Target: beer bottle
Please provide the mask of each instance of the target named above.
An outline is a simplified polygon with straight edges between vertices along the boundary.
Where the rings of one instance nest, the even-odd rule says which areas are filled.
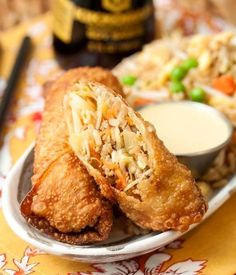
[[[142,45],[152,40],[155,32],[154,27],[154,8],[151,0],[54,0],[53,15],[53,43],[56,51],[66,63],[70,63],[69,67],[78,66],[82,66],[86,65],[91,66],[99,65],[105,67],[110,68],[117,64],[121,59],[141,49]]]

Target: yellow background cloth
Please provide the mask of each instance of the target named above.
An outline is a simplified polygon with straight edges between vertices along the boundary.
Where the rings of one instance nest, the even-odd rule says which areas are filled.
[[[8,226],[0,209],[0,274],[29,274],[33,272],[37,274],[131,274],[163,274],[181,274],[190,275],[197,274],[220,275],[231,275],[236,274],[236,195],[233,195],[215,214],[181,239],[153,253],[120,263],[91,265],[67,260],[54,256],[46,254],[41,251],[30,246],[15,235]],[[35,138],[40,122],[43,105],[42,90],[41,86],[46,80],[56,76],[60,73],[59,66],[55,60],[51,45],[50,24],[50,15],[46,15],[32,22],[20,26],[1,34],[1,40],[0,75],[6,78],[9,73],[22,37],[27,32],[32,36],[34,45],[32,55],[22,74],[9,114],[3,140],[0,151],[0,188],[4,183],[4,179],[10,168],[29,145]],[[129,273],[129,268],[135,261],[137,270]],[[154,268],[152,273],[148,273],[148,269]],[[119,271],[121,266],[125,273]]]

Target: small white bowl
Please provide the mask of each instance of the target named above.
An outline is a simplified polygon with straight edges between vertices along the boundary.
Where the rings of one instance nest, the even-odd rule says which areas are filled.
[[[30,244],[50,254],[56,255],[73,260],[92,263],[101,262],[112,262],[127,259],[153,251],[167,244],[180,237],[183,233],[173,231],[169,231],[162,233],[154,232],[141,236],[129,237],[121,232],[119,236],[113,234],[107,241],[95,245],[79,246],[68,245],[68,244],[58,242],[29,225],[21,215],[19,208],[18,195],[19,180],[25,160],[26,160],[32,150],[34,145],[32,145],[22,156],[10,172],[3,187],[2,202],[3,213],[7,222],[16,235]],[[209,208],[204,218],[206,218],[218,209],[230,196],[236,189],[236,176],[234,176],[227,185],[213,195],[209,202]],[[194,224],[191,229],[196,226]]]

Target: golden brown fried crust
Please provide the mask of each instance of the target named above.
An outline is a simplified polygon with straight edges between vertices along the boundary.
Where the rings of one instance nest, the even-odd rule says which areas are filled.
[[[61,89],[63,90],[67,88],[82,79],[89,80],[101,83],[108,87],[109,87],[118,94],[124,97],[123,89],[119,81],[110,71],[100,67],[82,67],[78,68],[72,69],[68,71],[56,80],[54,83],[54,89]],[[53,82],[50,81],[45,84],[47,88],[47,86],[51,87],[53,86]],[[46,91],[44,94],[46,96],[50,93]]]
[[[150,133],[149,137],[155,153],[153,156],[156,164],[153,177],[151,181],[144,181],[135,186],[141,199],[138,199],[114,188],[113,189],[120,207],[125,214],[138,225],[143,228],[161,231],[172,229],[180,231],[186,231],[192,223],[200,222],[207,209],[207,205],[189,170],[177,161],[176,157],[169,153],[160,140],[156,140],[154,133]]]
[[[22,202],[21,209],[23,216],[35,227],[61,241],[74,244],[80,244],[91,243],[107,239],[112,225],[112,211],[110,206],[101,196],[93,179],[87,172],[77,157],[75,156],[67,142],[68,138],[67,128],[64,120],[62,104],[66,89],[69,85],[87,77],[95,81],[100,81],[104,84],[110,86],[115,90],[119,91],[120,85],[117,79],[109,72],[100,68],[79,68],[67,72],[56,81],[45,86],[46,103],[42,123],[39,134],[36,141],[35,151],[34,172],[32,179],[33,188]]]
[[[150,145],[152,149],[150,157],[152,161],[152,167],[154,172],[151,180],[144,181],[137,185],[136,187],[140,196],[140,200],[114,188],[113,189],[120,207],[126,215],[138,225],[143,228],[161,231],[172,229],[180,231],[186,231],[192,223],[200,222],[207,209],[207,205],[189,169],[178,161],[176,157],[168,151],[161,140],[157,136],[152,125],[144,121],[140,114],[136,113],[139,119],[139,123],[145,125],[146,130],[143,134]]]
[[[59,155],[62,147],[67,146],[68,135],[67,131],[67,127],[64,120],[63,109],[63,99],[65,94],[69,92],[69,88],[75,83],[83,79],[88,79],[92,81],[98,82],[109,87],[119,95],[124,96],[123,91],[118,79],[107,70],[97,67],[89,68],[91,67],[80,67],[82,68],[73,69],[68,71],[54,82],[46,86],[47,91],[45,92],[46,100],[42,123],[40,133],[44,131],[48,133],[47,135],[39,134],[37,139],[37,143],[42,144],[47,144],[50,140],[50,146],[53,147],[53,150],[49,150],[43,146],[36,146],[35,150],[36,150],[35,156],[41,161],[35,161],[34,168],[34,174],[36,174],[35,178],[43,173],[49,162]],[[54,126],[50,127],[52,123]],[[44,119],[45,116],[48,119]],[[45,126],[46,130],[43,130]],[[56,135],[57,139],[54,138]]]
[[[112,215],[111,208],[109,204],[103,201],[103,207],[99,206],[99,218],[93,226],[88,225],[92,223],[89,220],[88,223],[79,233],[72,230],[67,232],[59,231],[56,227],[52,226],[46,218],[37,216],[33,213],[31,209],[32,201],[37,191],[35,188],[35,184],[32,191],[28,193],[26,197],[23,201],[21,205],[21,210],[24,216],[28,223],[35,227],[44,233],[51,236],[55,239],[59,241],[64,242],[75,245],[84,244],[88,244],[104,240],[108,238],[110,232],[112,220]],[[68,221],[69,216],[65,215],[66,221],[68,222],[68,226],[72,225],[71,224],[70,220]],[[86,207],[80,200],[79,203],[82,207]],[[77,210],[72,210],[76,215],[77,217],[78,213]],[[75,204],[69,204],[72,206],[76,206]],[[72,199],[76,199],[74,195]],[[62,205],[65,206],[68,208],[68,205]],[[86,220],[90,218],[87,216]],[[61,199],[61,196],[58,197]],[[83,223],[85,222],[81,220]]]
[[[68,232],[78,232],[87,226],[93,227],[97,222],[97,220],[100,216],[103,208],[102,201],[97,191],[92,178],[86,173],[86,169],[80,163],[75,155],[71,152],[66,153],[51,164],[46,171],[40,180],[41,183],[37,193],[33,198],[31,208],[32,212],[39,216],[46,216],[51,225],[58,229],[61,232],[67,233]]]
[[[148,179],[144,180],[135,186],[135,193],[121,191],[112,186],[101,171],[92,168],[83,158],[83,156],[79,156],[87,168],[89,172],[100,186],[103,195],[112,201],[115,199],[118,203],[122,211],[134,222],[138,225],[143,228],[160,231],[171,229],[182,231],[187,230],[191,224],[195,223],[200,221],[207,210],[207,206],[205,201],[189,170],[183,165],[179,163],[176,157],[169,152],[158,138],[153,126],[143,120],[139,113],[137,113],[121,98],[121,104],[126,105],[132,113],[136,115],[137,119],[134,123],[138,129],[145,129],[141,133],[147,145],[151,167],[153,171],[152,176]],[[106,88],[107,93],[117,96],[111,89]],[[92,83],[95,86],[100,84]]]

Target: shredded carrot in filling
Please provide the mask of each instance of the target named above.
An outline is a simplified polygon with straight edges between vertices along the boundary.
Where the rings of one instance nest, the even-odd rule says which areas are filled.
[[[104,115],[104,116],[106,119],[110,119],[116,117],[117,113],[118,113],[118,109],[114,107],[110,108],[112,109],[108,109]]]
[[[103,159],[103,163],[106,168],[111,169],[118,169],[118,165],[108,161],[104,160]]]
[[[104,130],[104,136],[106,140],[109,136],[110,138],[111,132],[111,130],[112,129],[108,128]]]
[[[102,164],[100,157],[100,154],[96,152],[94,148],[91,144],[90,142],[89,146],[90,152],[91,158],[90,156],[91,162],[91,164],[93,167],[98,169],[101,170]]]
[[[126,118],[129,126],[133,126],[134,124],[132,120],[128,115],[127,118]]]
[[[94,147],[95,149],[95,143],[93,139],[90,139],[89,141],[89,145],[90,153],[93,149]],[[96,153],[95,150],[94,153]]]
[[[125,192],[132,188],[144,179],[149,178],[152,172],[148,164],[147,150],[141,133],[130,116],[129,111],[126,106],[120,106],[118,100],[112,100],[103,96],[97,102],[93,99],[91,102],[87,97],[85,100],[89,101],[93,107],[83,112],[83,116],[76,109],[77,115],[81,123],[80,130],[86,133],[83,135],[79,133],[78,135],[83,141],[81,144],[81,148],[82,154],[85,154],[86,158],[93,167],[100,171],[101,175],[107,178],[109,183],[119,190],[125,191]],[[80,108],[84,111],[84,107],[81,104]],[[91,115],[92,119],[88,119]]]
[[[122,174],[121,170],[119,168],[115,170],[115,173],[117,177],[116,184],[116,188],[119,190],[124,190],[124,189],[126,186],[126,176]]]

